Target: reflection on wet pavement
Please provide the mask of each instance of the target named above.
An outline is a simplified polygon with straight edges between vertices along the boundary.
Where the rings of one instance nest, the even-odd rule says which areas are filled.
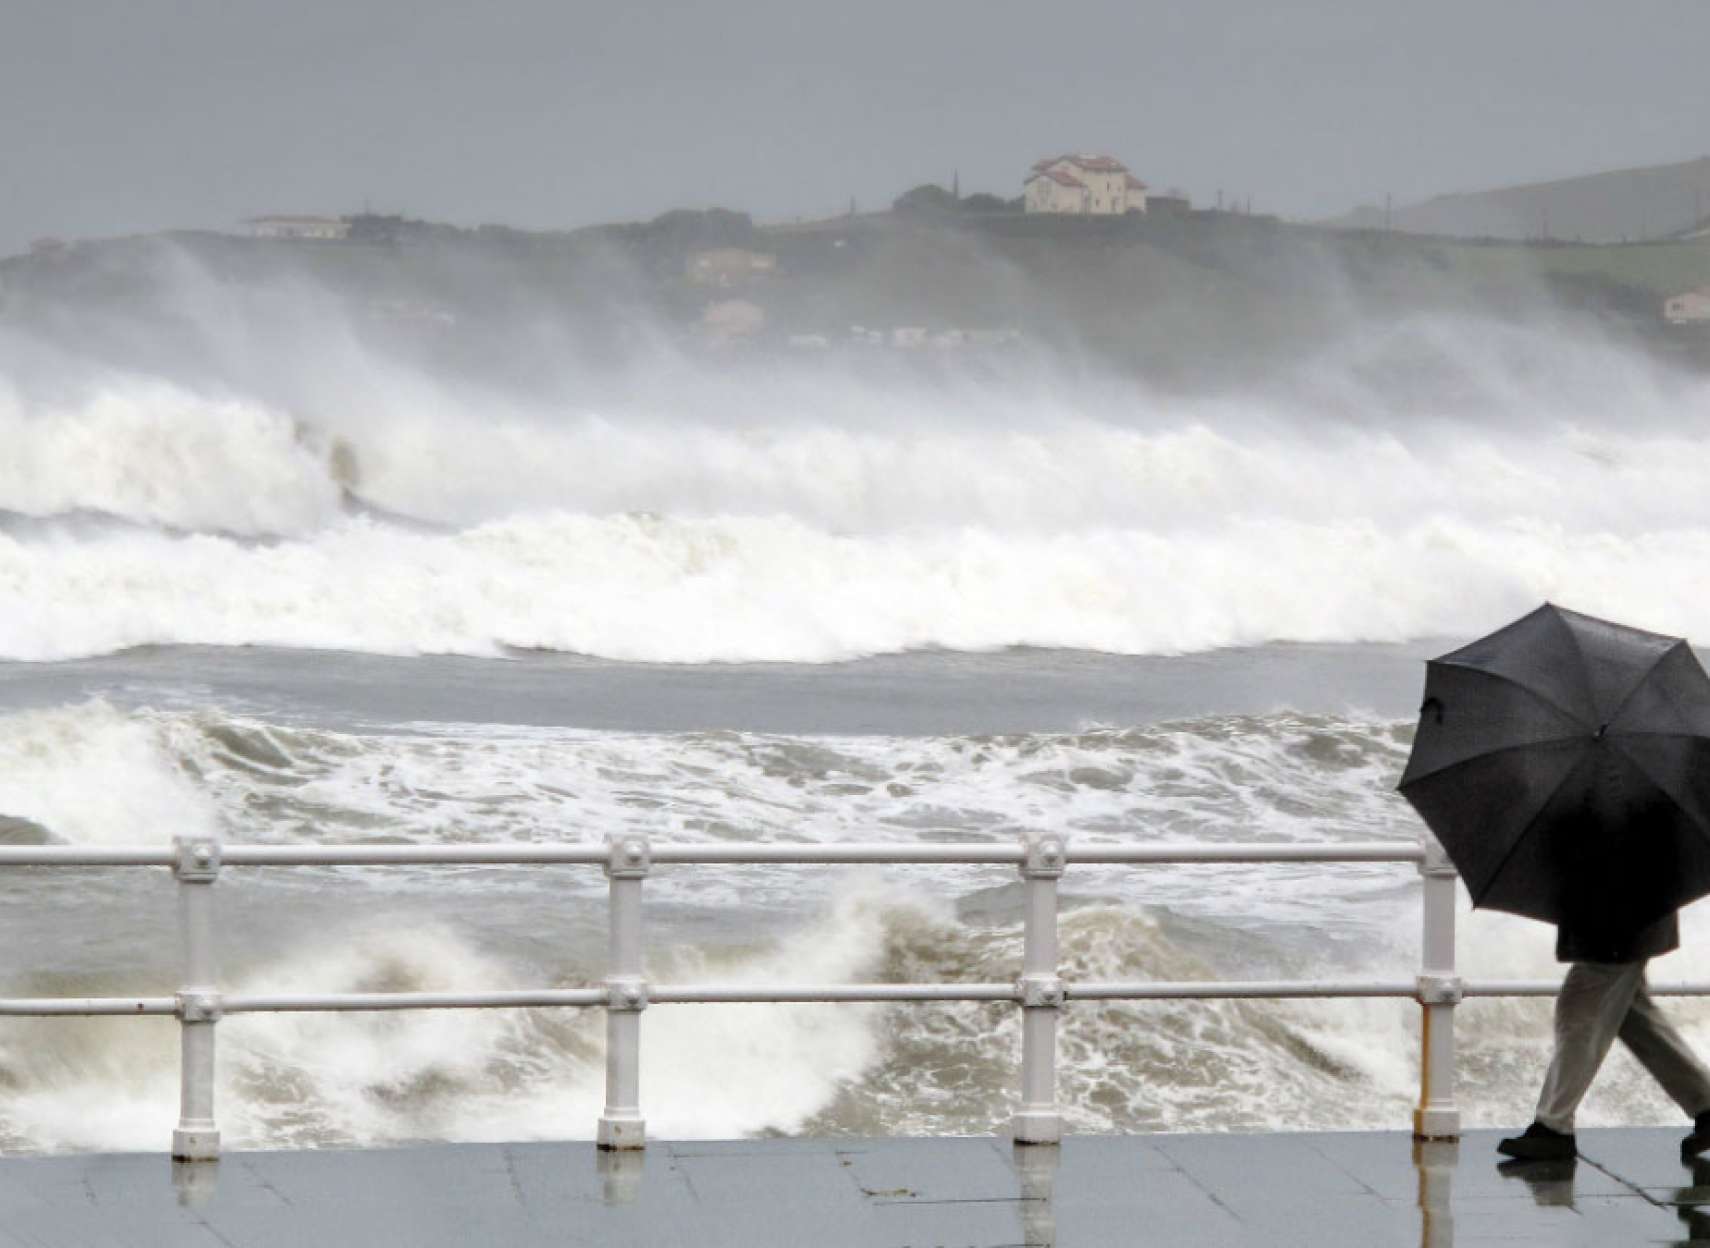
[[[1651,1128],[1582,1131],[1579,1161],[1505,1163],[1494,1150],[1502,1131],[1472,1132],[1459,1143],[1415,1143],[1402,1133],[1314,1133],[1071,1137],[1059,1146],[1018,1146],[994,1137],[777,1139],[653,1144],[640,1153],[605,1154],[588,1144],[445,1145],[350,1152],[231,1153],[218,1163],[172,1166],[158,1155],[10,1158],[0,1161],[0,1204],[8,1214],[0,1242],[64,1245],[114,1241],[200,1245],[348,1244],[677,1245],[710,1248],[801,1244],[1061,1248],[1137,1243],[1151,1245],[1448,1248],[1498,1242],[1508,1245],[1710,1244],[1710,1160],[1680,1161],[1680,1132]]]

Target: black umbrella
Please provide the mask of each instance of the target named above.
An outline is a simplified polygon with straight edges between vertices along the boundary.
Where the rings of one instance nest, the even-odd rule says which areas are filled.
[[[1630,932],[1710,892],[1710,680],[1686,642],[1545,605],[1494,633],[1428,663],[1425,696],[1411,756],[1399,787],[1438,838],[1468,886],[1474,904],[1581,928]]]

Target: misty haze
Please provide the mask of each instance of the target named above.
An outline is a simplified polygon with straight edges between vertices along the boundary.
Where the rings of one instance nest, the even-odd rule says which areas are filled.
[[[266,6],[137,0],[129,5],[16,5],[0,54],[0,841],[16,844],[540,844],[643,833],[658,842],[1006,841],[1045,827],[1090,844],[1178,840],[1413,841],[1418,823],[1393,790],[1412,740],[1420,659],[1545,602],[1710,641],[1710,84],[1703,5],[1387,4],[702,6]],[[591,1136],[605,1086],[600,1010],[492,1010],[397,1014],[246,1014],[220,1023],[219,1115],[233,1149]],[[1014,1109],[1018,1011],[1003,1003],[705,1006],[646,1014],[647,1129],[661,1138],[984,1133]],[[607,880],[589,870],[396,867],[222,876],[222,981],[235,993],[424,991],[601,983]],[[1064,1012],[1059,1099],[1074,1131],[1397,1128],[1416,1096],[1412,1001],[1125,1002]],[[647,881],[649,974],[664,982],[1013,982],[1024,928],[1015,868],[664,869]],[[1417,879],[1372,862],[1330,872],[1076,869],[1064,880],[1064,974],[1114,981],[1412,976],[1419,964]],[[34,1018],[0,1023],[0,1151],[160,1150],[175,1113],[179,1052],[174,1019]],[[0,871],[4,993],[19,997],[172,991],[178,966],[169,893],[129,872]],[[1462,1013],[1462,1075],[1470,1125],[1523,1121],[1549,1037],[1547,1003],[1502,1000]],[[1553,973],[1549,932],[1501,914],[1463,914],[1465,972],[1500,979]],[[1672,1121],[1669,1102],[1629,1063],[1609,1069],[1582,1111],[1586,1123]],[[1710,973],[1710,928],[1692,911],[1672,977]],[[1710,1006],[1677,1015],[1710,1040]]]

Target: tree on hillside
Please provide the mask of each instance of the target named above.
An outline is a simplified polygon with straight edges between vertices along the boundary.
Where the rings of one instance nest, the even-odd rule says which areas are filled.
[[[719,208],[704,210],[676,209],[665,212],[638,228],[647,241],[688,247],[743,246],[751,242],[754,230],[749,214]]]
[[[894,201],[892,207],[894,212],[904,215],[926,215],[954,213],[957,209],[957,199],[951,192],[936,184],[922,184],[905,192]]]

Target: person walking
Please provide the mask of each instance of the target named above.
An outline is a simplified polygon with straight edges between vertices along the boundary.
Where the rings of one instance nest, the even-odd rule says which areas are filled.
[[[1656,1006],[1644,981],[1648,959],[1678,947],[1678,909],[1710,893],[1710,773],[1701,762],[1710,746],[1710,676],[1685,640],[1545,604],[1496,631],[1427,662],[1424,695],[1413,743],[1398,789],[1419,814],[1462,877],[1473,905],[1555,924],[1558,958],[1571,964],[1556,1003],[1554,1051],[1532,1125],[1498,1145],[1506,1156],[1529,1160],[1564,1160],[1575,1156],[1574,1114],[1614,1040],[1620,1038],[1694,1123],[1682,1153],[1710,1152],[1710,1073]]]
[[[1532,1123],[1522,1134],[1501,1140],[1497,1151],[1522,1160],[1565,1160],[1577,1154],[1574,1126],[1576,1110],[1617,1037],[1695,1124],[1680,1146],[1685,1159],[1710,1150],[1710,1073],[1651,998],[1646,982],[1647,960],[1679,948],[1677,915],[1673,913],[1639,930],[1624,930],[1617,924],[1559,924],[1556,957],[1571,964],[1557,998],[1554,1019],[1554,1050]]]

